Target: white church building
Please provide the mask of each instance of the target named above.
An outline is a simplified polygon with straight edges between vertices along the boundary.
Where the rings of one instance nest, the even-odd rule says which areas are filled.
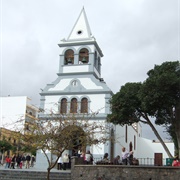
[[[106,115],[110,113],[110,106],[109,101],[113,94],[112,90],[107,85],[101,75],[101,67],[103,54],[95,38],[92,34],[84,8],[83,8],[67,39],[62,39],[59,44],[59,70],[57,74],[58,76],[56,80],[46,86],[40,94],[41,95],[40,104],[40,108],[46,110],[52,109],[56,112],[63,113],[85,113],[98,112],[97,116],[92,119],[93,121],[100,120],[106,124]],[[168,158],[160,143],[155,142],[142,138],[142,129],[140,124],[135,124],[132,126],[125,125],[124,127],[117,125],[109,124],[111,128],[111,134],[116,140],[115,144],[108,142],[100,146],[94,146],[90,147],[91,153],[96,157],[102,157],[107,152],[111,157],[115,157],[117,155],[121,155],[121,150],[123,146],[128,150],[134,150],[134,157],[145,158],[154,158],[154,153],[162,153],[164,158]],[[170,148],[171,153],[174,154],[174,148],[173,143],[167,143],[168,148]],[[40,118],[46,117],[46,114],[39,114]]]
[[[91,118],[91,121],[102,120],[105,124],[107,114],[109,113],[110,108],[109,101],[113,93],[101,77],[101,59],[103,56],[102,52],[94,37],[92,35],[84,9],[83,8],[67,40],[63,39],[59,44],[60,49],[59,70],[57,79],[53,82],[47,85],[40,94],[41,95],[40,104],[40,108],[46,111],[51,109],[55,112],[64,113],[91,113],[98,112],[96,116]],[[91,152],[95,155],[102,155],[106,152],[110,152],[109,145],[104,145],[99,148],[91,147]],[[38,117],[43,118],[44,114],[42,114]]]
[[[56,80],[47,84],[40,94],[40,109],[46,110],[52,110],[57,113],[89,113],[98,112],[96,116],[91,119],[93,121],[102,121],[105,125],[108,124],[110,129],[110,135],[114,137],[116,141],[115,143],[108,142],[99,146],[94,145],[89,148],[94,157],[103,157],[104,153],[108,153],[111,158],[121,154],[122,147],[126,147],[127,150],[132,150],[134,153],[134,157],[139,158],[154,158],[155,153],[162,153],[163,159],[168,158],[168,156],[159,142],[146,139],[142,137],[142,130],[141,124],[137,123],[132,126],[125,125],[124,127],[117,125],[109,124],[106,121],[107,114],[110,114],[110,106],[109,101],[113,94],[111,90],[107,85],[101,75],[101,69],[103,54],[91,31],[84,8],[83,8],[67,39],[62,39],[59,44],[59,66]],[[43,156],[39,150],[37,153],[37,164],[41,158],[41,164],[44,163]],[[166,144],[172,154],[174,154],[174,147],[173,143],[167,142]],[[24,98],[22,98],[24,110],[19,114],[26,114],[25,105],[26,107],[26,102]],[[46,118],[47,114],[45,113],[39,113],[38,118],[41,119]],[[5,115],[1,115],[1,123],[4,121]],[[12,110],[16,113],[15,109],[19,107],[14,105]],[[2,107],[7,105],[1,103]],[[14,96],[14,100],[18,101]]]

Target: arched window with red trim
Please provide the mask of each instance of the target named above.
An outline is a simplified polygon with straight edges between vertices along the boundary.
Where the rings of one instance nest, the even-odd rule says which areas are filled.
[[[61,101],[60,112],[61,114],[66,113],[67,113],[67,99],[65,98],[64,97]]]
[[[88,111],[88,99],[86,98],[82,98],[81,103],[81,113],[87,113]]]
[[[78,99],[74,98],[71,100],[71,104],[70,111],[72,113],[77,113],[77,100]]]

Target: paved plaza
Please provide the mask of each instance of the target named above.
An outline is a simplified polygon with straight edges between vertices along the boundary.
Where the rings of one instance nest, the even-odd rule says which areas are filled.
[[[0,165],[0,170],[8,170],[17,171],[15,170],[22,171],[40,171],[45,172],[48,170],[46,168],[42,168],[36,167],[36,165],[34,165],[34,166],[29,168],[30,169],[25,168],[25,166],[22,167],[22,169],[18,168],[15,167],[15,169],[5,168],[5,163],[2,167],[2,165]],[[67,172],[68,173],[72,171],[68,169],[66,170],[58,170],[55,168],[54,168],[50,171],[53,172]]]

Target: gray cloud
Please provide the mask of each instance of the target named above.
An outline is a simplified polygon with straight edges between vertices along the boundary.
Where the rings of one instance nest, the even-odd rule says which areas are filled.
[[[1,42],[1,96],[5,96],[9,95],[13,96],[26,95],[30,97],[35,105],[39,106],[39,97],[40,88],[44,88],[46,84],[50,83],[56,79],[58,70],[59,58],[59,48],[57,45],[60,39],[67,38],[83,6],[85,7],[91,30],[103,52],[104,56],[102,59],[102,76],[108,85],[115,93],[127,82],[137,82],[145,80],[147,71],[153,68],[155,64],[160,64],[166,61],[173,61],[179,59],[179,24],[178,0],[170,1],[158,0],[154,1],[136,0],[116,0],[112,2],[103,0],[95,1],[78,0],[74,1],[68,0],[64,1],[56,0],[25,0],[2,0],[1,7],[1,31],[2,37]]]

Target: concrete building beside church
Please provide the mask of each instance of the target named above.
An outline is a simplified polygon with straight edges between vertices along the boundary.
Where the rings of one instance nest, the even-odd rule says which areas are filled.
[[[14,151],[18,153],[20,149],[21,145],[20,146],[21,139],[19,139],[20,132],[25,133],[29,132],[31,128],[31,123],[35,120],[37,120],[39,108],[36,107],[31,104],[31,99],[26,96],[9,96],[7,97],[0,97],[0,141],[6,140],[8,142],[14,147]],[[0,156],[5,157],[5,155],[10,155],[10,157],[13,153],[12,150],[4,151],[1,149],[4,147],[0,147],[1,151]]]
[[[38,108],[31,104],[31,99],[26,96],[9,96],[7,97],[0,97],[0,127],[6,128],[6,129],[19,131],[28,130],[29,126],[29,123],[33,121],[33,120],[37,120],[39,108]]]

